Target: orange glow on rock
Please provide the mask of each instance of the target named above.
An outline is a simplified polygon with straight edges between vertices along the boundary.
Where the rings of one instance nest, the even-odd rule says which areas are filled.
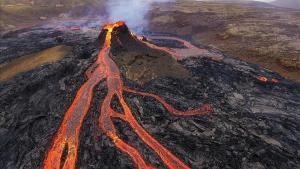
[[[279,83],[279,80],[275,79],[270,80],[273,82],[271,83]]]
[[[61,165],[63,169],[72,169],[76,168],[76,164],[79,141],[80,130],[84,119],[90,107],[93,95],[93,91],[95,86],[105,79],[107,83],[107,87],[108,91],[101,106],[100,115],[98,120],[100,128],[106,136],[110,138],[117,148],[131,157],[137,168],[141,169],[154,168],[153,166],[145,161],[142,155],[133,147],[119,138],[115,127],[112,120],[114,118],[118,118],[128,123],[131,127],[141,139],[145,143],[152,149],[153,149],[167,167],[171,169],[186,169],[190,167],[179,159],[162,145],[145,130],[138,122],[135,118],[130,108],[123,97],[123,91],[154,98],[159,102],[173,115],[180,116],[206,115],[213,111],[211,106],[207,104],[204,105],[198,109],[183,112],[175,109],[160,97],[156,95],[149,93],[135,91],[123,86],[120,71],[118,67],[111,57],[110,51],[112,35],[114,29],[126,24],[124,22],[120,21],[114,24],[108,24],[103,29],[107,31],[104,44],[95,63],[85,72],[88,79],[81,87],[78,91],[74,100],[70,107],[67,111],[61,124],[45,157],[43,165],[43,169],[59,169]],[[123,114],[115,112],[110,106],[114,96],[117,96],[125,113]],[[162,48],[148,43],[149,46],[169,52],[166,48]],[[62,156],[65,149],[67,153],[64,162]]]
[[[268,80],[268,78],[263,76],[261,76],[257,78],[259,80],[263,82],[267,82]]]

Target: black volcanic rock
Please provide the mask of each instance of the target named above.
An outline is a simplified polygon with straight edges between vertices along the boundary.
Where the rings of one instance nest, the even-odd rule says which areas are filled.
[[[199,107],[202,103],[211,103],[215,111],[209,116],[196,117],[175,117],[171,115],[159,104],[154,99],[132,94],[125,94],[126,100],[132,109],[139,123],[153,136],[192,168],[231,168],[254,169],[267,168],[296,169],[300,168],[300,85],[285,79],[274,73],[260,67],[225,56],[224,61],[214,61],[207,58],[188,58],[178,63],[189,71],[189,76],[178,78],[170,76],[163,76],[150,80],[142,85],[133,80],[126,78],[127,67],[120,65],[125,85],[134,89],[157,94],[178,109],[183,110]],[[14,32],[4,35],[0,40],[1,47],[7,47],[1,55],[2,62],[49,47],[62,44],[74,47],[71,55],[56,63],[49,65],[45,65],[35,70],[18,75],[12,80],[0,83],[0,168],[41,168],[42,161],[45,153],[50,144],[54,134],[57,130],[65,112],[71,103],[77,90],[85,80],[84,72],[95,60],[100,47],[101,41],[95,44],[96,37],[89,37],[84,34],[56,31],[51,29],[35,28]],[[78,155],[77,168],[134,168],[134,164],[127,155],[119,151],[109,139],[102,135],[97,123],[101,103],[107,91],[105,81],[96,87],[93,103],[81,129],[80,144]],[[126,123],[116,120],[115,123],[122,138],[140,151],[146,160],[160,168],[165,167],[157,155],[138,138]],[[122,45],[113,40],[112,51],[117,64],[119,59],[127,53],[133,53],[163,56],[157,50],[144,52],[145,46],[137,47],[136,42],[124,39],[131,38],[126,29],[121,29],[117,37],[121,39]],[[63,41],[44,41],[41,44],[40,39],[56,39],[58,36]],[[263,76],[268,78],[269,82],[262,82],[256,78]],[[116,109],[120,109],[118,102],[113,102],[112,107]],[[274,83],[270,79],[277,79],[280,83]],[[15,53],[16,46],[20,50]],[[27,38],[33,36],[37,38]]]

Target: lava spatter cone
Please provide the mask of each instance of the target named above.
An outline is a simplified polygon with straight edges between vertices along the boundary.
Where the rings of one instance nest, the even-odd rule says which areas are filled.
[[[105,42],[108,33],[111,31],[110,40],[111,52],[118,52],[123,50],[121,49],[126,49],[127,51],[134,50],[138,50],[140,51],[150,49],[145,44],[143,41],[139,40],[137,36],[132,33],[127,26],[124,21],[120,21],[113,24],[109,24],[103,27],[96,41],[96,45],[99,46],[103,46]]]
[[[174,108],[165,101],[160,96],[153,94],[134,90],[124,86],[119,67],[112,57],[113,53],[125,48],[126,50],[135,49],[139,51],[144,50],[149,51],[162,52],[171,55],[175,58],[182,57],[184,53],[167,48],[157,46],[148,42],[142,41],[131,33],[125,23],[121,21],[114,24],[109,24],[104,27],[97,41],[102,46],[96,61],[86,72],[87,78],[86,82],[79,89],[72,103],[67,111],[61,124],[45,157],[43,167],[46,169],[59,169],[57,168],[71,169],[76,168],[76,164],[79,141],[80,131],[83,121],[89,110],[93,98],[95,86],[105,80],[108,91],[103,101],[99,111],[100,115],[98,121],[99,127],[105,135],[111,139],[117,148],[131,157],[137,168],[144,169],[153,167],[149,162],[145,161],[143,155],[135,148],[127,143],[118,136],[115,125],[112,120],[116,118],[127,122],[140,139],[154,151],[168,168],[175,169],[180,169],[189,168],[189,166],[161,144],[142,127],[135,118],[131,109],[124,99],[123,93],[126,92],[153,98],[162,104],[172,115],[179,116],[183,116],[206,115],[212,112],[211,105],[205,104],[198,109],[187,111],[181,111]],[[124,112],[118,113],[111,108],[111,103],[114,97],[117,97],[120,104]],[[185,45],[187,50],[194,52],[197,48],[193,46],[189,43],[181,39],[177,39]],[[198,52],[202,52],[199,48]]]

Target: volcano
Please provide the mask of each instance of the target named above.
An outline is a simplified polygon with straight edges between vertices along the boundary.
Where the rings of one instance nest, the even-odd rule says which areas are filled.
[[[114,24],[109,24],[104,27],[98,39],[103,44],[96,61],[88,70],[86,73],[88,79],[81,87],[77,93],[75,98],[72,104],[68,110],[60,127],[54,139],[53,145],[48,152],[43,167],[47,169],[58,168],[63,165],[63,168],[75,168],[77,156],[79,137],[81,127],[84,119],[89,109],[93,95],[94,87],[99,84],[102,80],[106,80],[108,91],[101,106],[100,116],[98,121],[101,131],[114,142],[115,146],[130,156],[138,168],[154,168],[144,160],[143,156],[134,148],[130,145],[122,140],[118,134],[115,126],[113,123],[113,118],[118,118],[128,123],[138,136],[157,154],[168,168],[190,168],[169,151],[155,139],[139,124],[125,100],[122,93],[127,92],[155,98],[160,103],[171,113],[178,116],[183,116],[204,115],[213,111],[210,105],[203,105],[198,109],[184,112],[177,110],[167,103],[160,97],[154,94],[136,91],[128,88],[124,86],[119,68],[112,58],[111,49],[121,47],[127,50],[131,50],[139,49],[135,52],[142,52],[150,54],[154,52],[149,50],[162,50],[167,53],[174,54],[170,51],[147,43],[140,42],[137,38],[130,34],[128,29],[124,22],[120,21]],[[111,102],[116,95],[124,112],[117,112],[111,108]],[[62,160],[64,149],[66,149],[66,156],[62,164]],[[174,55],[179,56],[176,52]],[[147,46],[153,47],[151,49]]]
[[[45,65],[29,72],[22,73],[11,79],[1,83],[0,101],[1,115],[0,168],[43,168],[47,169],[100,168],[220,168],[298,168],[300,164],[300,133],[299,129],[300,85],[285,79],[275,73],[257,66],[234,59],[214,49],[206,47],[198,47],[181,38],[158,34],[139,36],[131,32],[123,21],[112,24],[108,24],[103,27],[98,37],[89,37],[83,34],[74,35],[73,33],[42,28],[27,29],[2,35],[12,48],[23,45],[20,53],[32,52],[40,49],[62,44],[73,47],[72,54],[56,63]],[[6,58],[15,58],[13,50],[9,48],[4,51]],[[37,46],[34,41],[40,42]]]

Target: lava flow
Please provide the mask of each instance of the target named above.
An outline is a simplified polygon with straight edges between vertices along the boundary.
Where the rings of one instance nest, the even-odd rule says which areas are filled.
[[[188,165],[179,159],[162,145],[143,128],[134,117],[130,108],[123,97],[123,92],[131,93],[145,96],[152,97],[162,104],[171,114],[178,116],[204,115],[212,112],[212,108],[207,103],[198,109],[184,112],[175,109],[160,97],[154,94],[136,91],[128,88],[123,85],[119,68],[113,60],[110,53],[112,37],[115,29],[122,26],[126,26],[124,22],[120,21],[116,23],[107,25],[103,28],[106,32],[104,44],[95,63],[87,70],[86,74],[88,79],[81,87],[77,93],[73,102],[67,111],[61,124],[54,138],[53,142],[46,155],[44,160],[43,167],[46,169],[57,169],[62,168],[67,169],[71,169],[75,168],[76,164],[77,155],[80,131],[84,119],[90,107],[93,96],[93,91],[96,85],[106,79],[108,92],[101,106],[99,121],[99,126],[103,133],[111,139],[117,148],[131,157],[137,168],[143,169],[150,168],[154,168],[153,166],[144,160],[143,155],[139,153],[136,149],[122,140],[117,134],[117,132],[112,120],[114,118],[120,119],[128,123],[136,134],[140,137],[143,142],[147,144],[150,148],[154,150],[168,168],[175,169],[180,169],[189,168]],[[111,102],[114,96],[117,96],[124,111],[123,114],[114,111],[111,107]],[[159,46],[151,45],[152,48],[161,49]]]
[[[157,46],[148,42],[143,40],[144,38],[145,37],[141,37],[138,39],[142,40],[143,43],[152,48],[158,49],[163,51],[166,52],[172,56],[177,60],[182,60],[189,57],[194,56],[205,56],[213,60],[218,61],[222,60],[224,58],[222,55],[210,52],[209,51],[205,49],[201,49],[193,45],[189,42],[185,40],[178,38],[174,37],[158,36],[150,36],[147,38],[154,40],[170,40],[177,41],[183,44],[185,48],[172,48],[172,49],[164,47]]]
[[[279,80],[272,78],[274,79],[268,79],[268,78],[264,76],[260,76],[256,78],[258,79],[258,80],[265,83],[270,82],[271,83],[275,83],[273,84],[279,83]]]

